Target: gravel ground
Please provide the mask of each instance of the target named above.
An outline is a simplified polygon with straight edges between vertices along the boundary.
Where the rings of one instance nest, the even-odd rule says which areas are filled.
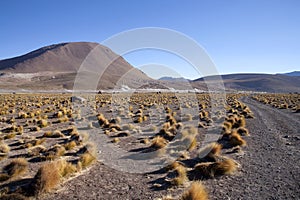
[[[236,160],[241,164],[241,168],[235,175],[222,177],[203,181],[210,194],[210,199],[300,199],[300,115],[287,110],[279,110],[245,97],[241,100],[250,107],[256,118],[247,120],[247,126],[251,135],[245,138],[249,146],[244,148],[242,153],[228,155]],[[102,200],[115,199],[121,200],[130,199],[153,199],[168,194],[178,195],[182,192],[183,188],[177,188],[172,191],[162,190],[152,190],[150,182],[161,177],[161,174],[150,174],[152,175],[126,173],[112,169],[98,162],[91,168],[79,176],[67,182],[58,190],[43,197],[44,200],[65,199],[104,199]]]

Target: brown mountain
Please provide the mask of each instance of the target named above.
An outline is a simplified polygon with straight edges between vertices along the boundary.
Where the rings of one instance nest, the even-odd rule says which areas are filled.
[[[71,43],[64,43],[47,46],[36,50],[24,55],[13,58],[2,60],[0,60],[0,70],[1,74],[0,81],[0,88],[6,88],[16,89],[20,88],[31,89],[72,89],[76,75],[82,75],[80,81],[77,85],[81,88],[89,88],[88,84],[99,79],[97,89],[111,89],[116,87],[116,85],[126,85],[130,87],[146,84],[152,81],[149,77],[139,70],[133,67],[120,56],[116,54],[106,47],[96,43],[82,42],[73,42]],[[81,64],[85,67],[80,68]]]
[[[296,76],[290,77],[292,76],[278,74],[274,75],[270,74],[230,74],[228,75],[223,75],[221,76],[223,80],[224,85],[227,90],[252,91],[263,92],[277,92],[281,93],[292,92],[300,92],[300,77]],[[191,84],[195,87],[202,87],[206,84],[204,80],[213,80],[216,76],[209,76],[209,77],[197,79],[192,81]]]

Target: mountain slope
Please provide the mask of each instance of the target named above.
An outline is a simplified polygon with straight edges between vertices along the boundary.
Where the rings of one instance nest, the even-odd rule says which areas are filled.
[[[0,88],[2,84],[14,88],[39,89],[37,88],[72,89],[75,78],[81,65],[84,64],[85,68],[84,72],[80,72],[80,74],[84,74],[82,81],[86,84],[96,79],[95,72],[99,72],[99,75],[103,73],[98,84],[98,89],[110,89],[115,87],[118,82],[121,84],[126,84],[130,87],[134,87],[137,83],[140,85],[151,80],[147,75],[133,67],[120,56],[119,56],[106,47],[96,43],[82,42],[74,42],[70,43],[64,43],[52,45],[38,49],[27,54],[17,57],[0,61],[0,71],[2,75],[0,78]]]
[[[300,77],[291,77],[284,75],[258,74],[231,74],[227,75],[223,75],[221,76],[223,80],[225,88],[229,90],[239,90],[247,91],[270,92],[300,92]],[[194,80],[191,84],[195,87],[204,86],[205,84],[204,78]],[[211,77],[207,77],[208,80],[214,78],[214,76],[209,76]]]
[[[282,75],[293,76],[300,76],[300,71],[292,71],[294,72],[285,73]]]

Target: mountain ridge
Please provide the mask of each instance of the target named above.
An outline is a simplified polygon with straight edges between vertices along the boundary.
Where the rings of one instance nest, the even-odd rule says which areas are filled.
[[[42,88],[46,90],[57,89],[72,89],[74,86],[74,81],[78,75],[82,75],[81,86],[88,87],[92,80],[99,81],[95,89],[111,89],[128,87],[131,88],[151,88],[160,89],[167,88],[184,90],[196,88],[202,90],[207,90],[206,81],[212,81],[220,76],[227,91],[236,91],[240,90],[245,91],[272,92],[300,92],[300,76],[296,76],[299,71],[282,74],[241,73],[216,76],[208,76],[192,80],[181,78],[163,77],[159,80],[152,79],[143,72],[132,66],[122,57],[116,54],[109,48],[97,43],[87,42],[69,42],[67,43],[62,43],[46,46],[17,57],[0,60],[0,88],[8,88],[13,90],[24,89],[34,90]],[[85,67],[84,71],[77,71],[83,67]]]

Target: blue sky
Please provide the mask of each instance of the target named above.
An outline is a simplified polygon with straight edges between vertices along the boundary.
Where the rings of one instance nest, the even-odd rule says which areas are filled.
[[[131,29],[145,27],[159,27],[172,29],[183,33],[197,41],[207,52],[214,62],[218,70],[221,74],[244,72],[273,73],[300,70],[300,1],[296,0],[211,0],[204,1],[200,0],[153,0],[149,1],[143,0],[94,0],[85,1],[67,0],[63,1],[55,0],[29,0],[25,1],[19,0],[1,0],[0,5],[0,22],[1,26],[0,35],[0,59],[21,55],[37,48],[55,43],[74,41],[84,41],[101,42],[115,34]],[[174,55],[165,52],[150,50],[133,52],[125,56],[126,60],[134,66],[146,65],[150,63],[155,63],[166,66],[177,75],[193,79],[200,76],[189,64]],[[163,71],[152,76],[156,77],[167,75],[167,71],[164,75]]]

